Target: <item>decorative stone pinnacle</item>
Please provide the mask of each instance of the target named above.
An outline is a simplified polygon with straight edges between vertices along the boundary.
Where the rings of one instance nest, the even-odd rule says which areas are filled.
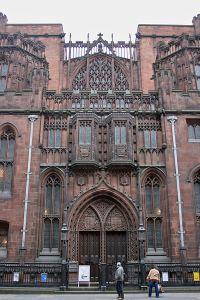
[[[4,25],[7,24],[8,20],[6,15],[1,12],[0,13],[0,25]]]

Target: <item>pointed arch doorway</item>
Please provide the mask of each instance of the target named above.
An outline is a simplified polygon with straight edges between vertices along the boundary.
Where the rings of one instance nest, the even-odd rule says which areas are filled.
[[[79,264],[89,264],[91,267],[91,281],[98,282],[99,278],[99,263],[114,264],[118,261],[125,263],[128,261],[135,261],[138,259],[137,232],[136,221],[134,217],[125,205],[123,206],[120,202],[105,197],[99,198],[91,201],[81,208],[77,214],[77,219],[74,219],[74,233],[71,240],[71,258],[78,261]]]

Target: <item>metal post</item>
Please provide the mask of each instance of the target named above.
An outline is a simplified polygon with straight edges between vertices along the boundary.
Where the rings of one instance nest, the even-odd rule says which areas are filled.
[[[67,256],[68,240],[68,229],[66,224],[64,222],[61,230],[61,234],[62,252],[62,257],[61,274],[61,283],[60,290],[64,290],[68,289],[68,260]]]
[[[32,150],[33,132],[33,126],[36,119],[37,121],[38,117],[37,115],[29,115],[28,118],[31,123],[30,134],[29,142],[28,155],[28,160],[26,178],[26,187],[25,191],[24,208],[24,216],[23,220],[22,237],[21,250],[24,250],[25,248],[25,243],[27,227],[27,215],[28,211],[29,193],[30,176],[31,174],[30,170],[31,166]]]
[[[100,289],[101,291],[105,291],[107,287],[106,282],[106,267],[107,267],[106,263],[100,263],[99,267],[100,269],[100,275],[99,273],[100,277]]]
[[[175,168],[176,185],[177,191],[177,197],[178,201],[177,202],[178,206],[179,220],[179,228],[180,240],[180,244],[181,256],[183,251],[184,253],[185,248],[184,235],[183,222],[182,207],[182,203],[180,189],[180,182],[179,177],[180,177],[178,165],[177,150],[176,141],[175,122],[177,121],[177,117],[173,116],[170,116],[167,118],[170,123],[171,123],[172,129],[173,147],[174,160]]]
[[[143,224],[142,215],[142,209],[140,206],[139,211],[139,220],[140,222],[138,230],[139,249],[139,257],[140,275],[140,280],[139,284],[141,289],[145,287],[146,285],[146,267],[144,259],[144,251],[146,236],[146,231]]]

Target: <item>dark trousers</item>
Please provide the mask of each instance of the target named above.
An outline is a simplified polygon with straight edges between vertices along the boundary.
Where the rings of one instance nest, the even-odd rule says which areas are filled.
[[[119,297],[120,298],[124,299],[123,284],[123,281],[117,281],[116,285],[116,289]]]
[[[160,297],[159,296],[158,281],[151,281],[150,279],[149,284],[149,297],[151,297],[152,293],[152,289],[154,285],[155,289],[156,297]]]

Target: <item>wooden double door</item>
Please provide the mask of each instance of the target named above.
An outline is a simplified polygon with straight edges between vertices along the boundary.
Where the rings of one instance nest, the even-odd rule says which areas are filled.
[[[124,262],[125,264],[127,257],[127,252],[126,231],[109,231],[105,232],[105,237],[103,242],[101,231],[79,231],[79,264],[85,264],[90,265],[91,273],[91,282],[99,282],[99,263],[104,262],[108,264],[116,264],[117,261]],[[103,253],[105,250],[105,254]]]

